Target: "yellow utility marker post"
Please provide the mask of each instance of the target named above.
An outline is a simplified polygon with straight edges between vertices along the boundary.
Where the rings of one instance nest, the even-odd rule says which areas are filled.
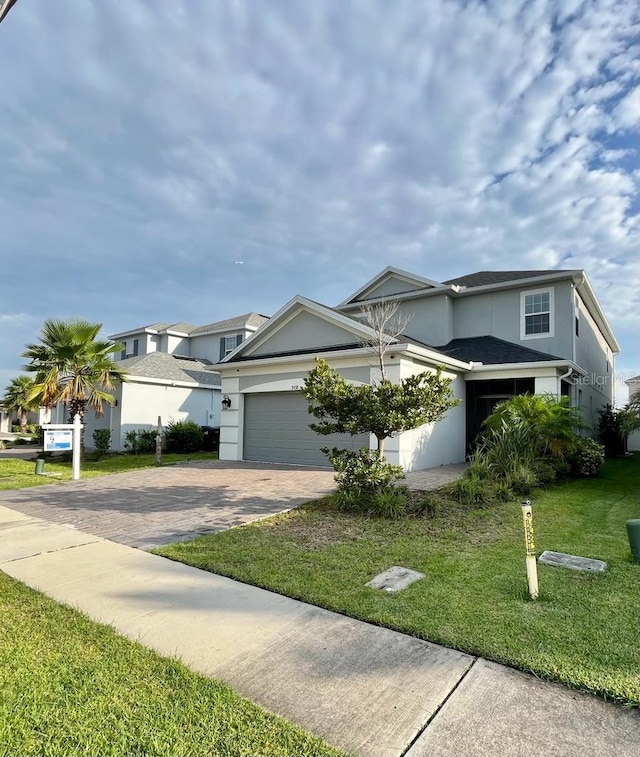
[[[522,505],[526,553],[526,565],[528,586],[530,597],[535,600],[539,595],[536,557],[535,550],[533,526],[532,509],[530,500],[526,500]]]

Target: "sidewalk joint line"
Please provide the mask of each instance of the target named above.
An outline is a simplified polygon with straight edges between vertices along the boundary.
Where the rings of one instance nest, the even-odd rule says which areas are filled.
[[[71,545],[66,547],[62,547],[57,549],[45,550],[28,555],[25,555],[21,557],[12,558],[0,561],[0,565],[7,564],[43,555],[56,553],[61,551],[65,551],[97,543],[105,540],[97,536],[94,541],[85,542],[81,544]]]
[[[422,736],[459,687],[462,683],[475,664],[478,662],[479,658],[475,657],[462,674],[453,687],[434,711],[423,726],[419,730],[415,736],[406,747],[397,757],[404,757]]]

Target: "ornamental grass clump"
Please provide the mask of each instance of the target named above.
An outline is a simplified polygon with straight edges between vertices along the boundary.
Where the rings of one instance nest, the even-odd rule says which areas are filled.
[[[578,432],[584,428],[579,410],[569,406],[568,399],[564,397],[559,400],[553,395],[517,395],[499,404],[485,422],[483,431],[478,440],[478,445],[463,479],[450,489],[459,502],[470,504],[475,500],[479,503],[487,503],[505,496],[506,490],[513,495],[527,495],[538,486],[571,477],[588,477],[597,475],[604,461],[604,453],[601,445],[592,440],[581,437]],[[500,487],[498,498],[496,486]],[[484,487],[484,493],[479,492]]]

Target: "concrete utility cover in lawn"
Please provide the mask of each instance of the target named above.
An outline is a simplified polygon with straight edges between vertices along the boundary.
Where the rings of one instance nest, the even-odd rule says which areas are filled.
[[[389,592],[398,592],[424,577],[424,574],[411,569],[398,566],[394,566],[375,577],[370,581],[366,583],[367,587],[378,589]]]
[[[538,559],[539,563],[560,567],[566,567],[573,570],[590,572],[603,573],[607,571],[607,563],[600,560],[580,557],[578,556],[550,551],[544,551]]]

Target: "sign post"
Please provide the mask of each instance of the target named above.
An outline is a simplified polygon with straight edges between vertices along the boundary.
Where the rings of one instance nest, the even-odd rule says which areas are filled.
[[[44,438],[44,451],[72,451],[72,476],[73,480],[80,480],[80,472],[81,434],[82,426],[79,414],[76,413],[73,424],[43,424]]]
[[[526,554],[526,564],[528,587],[531,599],[537,599],[539,595],[536,557],[535,550],[532,513],[531,502],[527,499],[522,505]]]

